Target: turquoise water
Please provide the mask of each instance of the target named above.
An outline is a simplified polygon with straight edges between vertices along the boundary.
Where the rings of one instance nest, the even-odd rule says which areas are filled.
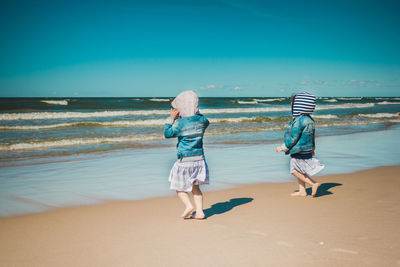
[[[9,163],[8,167],[1,168],[0,179],[0,217],[44,211],[60,207],[85,204],[94,204],[112,200],[140,199],[175,194],[169,188],[167,178],[175,158],[175,140],[165,140],[166,147],[129,148],[117,150],[78,154],[13,160],[12,164],[17,165],[22,162],[22,166],[13,166]],[[210,169],[210,184],[203,187],[205,191],[222,189],[250,183],[295,181],[289,173],[289,157],[275,152],[275,148],[282,136],[282,131],[274,131],[270,140],[265,140],[262,132],[231,134],[227,138],[222,135],[205,137],[207,161]],[[397,123],[391,126],[375,124],[372,128],[368,127],[360,133],[360,128],[339,128],[334,131],[337,135],[329,135],[329,131],[320,135],[317,139],[317,156],[326,167],[320,175],[351,172],[380,166],[400,164],[400,127]],[[226,143],[222,140],[236,140],[237,142]],[[244,142],[246,135],[251,142]]]
[[[169,142],[164,140],[162,130],[165,120],[168,115],[172,98],[0,98],[0,167],[37,163],[49,156],[74,156],[80,153],[88,154],[123,149],[138,149],[170,146]],[[291,119],[289,98],[200,98],[200,111],[207,116],[211,123],[206,133],[209,144],[278,142],[281,138],[279,133]],[[360,97],[349,98],[333,97],[319,97],[317,101],[317,107],[313,115],[320,135],[375,130],[377,124],[385,124],[400,123],[400,98]]]

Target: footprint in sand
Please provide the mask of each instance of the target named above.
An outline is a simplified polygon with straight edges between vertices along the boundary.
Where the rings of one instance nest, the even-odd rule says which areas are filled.
[[[354,251],[340,248],[333,248],[335,249],[331,249],[330,251],[335,252],[339,252],[344,253],[351,254],[355,255],[358,254],[358,251]]]

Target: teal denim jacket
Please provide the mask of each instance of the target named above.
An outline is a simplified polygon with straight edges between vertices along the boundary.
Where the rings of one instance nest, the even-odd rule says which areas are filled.
[[[315,123],[310,115],[302,115],[296,117],[290,122],[285,131],[284,136],[284,145],[282,147],[286,154],[294,154],[298,153],[302,151],[313,150],[315,147]]]
[[[200,114],[189,117],[185,117],[178,119],[172,124],[166,123],[164,129],[164,137],[169,138],[177,137],[178,139],[177,149],[178,151],[177,155],[179,159],[186,157],[202,155],[204,154],[203,145],[203,136],[205,131],[209,124],[207,118]]]

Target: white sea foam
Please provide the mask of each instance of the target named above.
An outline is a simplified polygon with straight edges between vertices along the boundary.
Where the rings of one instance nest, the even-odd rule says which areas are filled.
[[[158,102],[169,102],[170,101],[169,97],[168,99],[155,98],[151,98],[150,100],[149,98],[149,101]]]
[[[316,107],[316,110],[320,110],[335,109],[342,109],[361,108],[366,108],[375,106],[375,104],[373,103],[343,103],[345,104],[329,105],[320,105]]]
[[[158,140],[164,138],[160,135],[147,136],[140,136],[136,135],[134,136],[112,137],[84,138],[79,138],[67,139],[48,141],[36,141],[19,143],[9,144],[4,144],[0,145],[0,151],[26,150],[45,149],[45,148],[70,146],[85,145],[102,144],[113,143],[136,142],[149,141]]]
[[[384,102],[379,102],[376,104],[385,105],[392,105],[390,104],[400,105],[400,102],[394,102],[382,101]]]
[[[276,102],[285,100],[285,98],[274,98],[272,99],[253,99],[254,101],[261,102]]]
[[[345,126],[352,126],[365,125],[378,124],[382,123],[382,121],[378,119],[379,120],[363,121],[359,121],[341,122],[327,123],[323,124],[319,123],[319,124],[315,126],[319,127],[326,127]],[[395,123],[400,123],[400,119],[391,119],[384,122],[388,123],[386,122]]]
[[[41,112],[19,113],[4,113],[0,114],[0,120],[6,121],[7,120],[31,120],[54,119],[82,118],[101,117],[105,117],[128,116],[137,116],[160,115],[168,115],[170,110],[137,110],[135,111],[110,111],[88,112]]]
[[[68,100],[41,100],[41,102],[52,105],[68,105]]]
[[[282,106],[269,107],[251,108],[236,108],[214,109],[201,109],[202,114],[210,114],[233,113],[254,113],[273,112],[286,111],[290,111],[291,109],[289,105]],[[345,103],[343,104],[333,104],[317,105],[316,110],[341,109],[362,108],[372,107],[376,104],[372,103]]]
[[[139,116],[162,115],[169,115],[170,110],[133,110],[131,111],[110,111],[88,112],[47,112],[13,113],[4,113],[0,114],[0,121],[19,120],[33,120],[56,119],[83,118],[129,116]],[[242,113],[262,113],[271,112],[290,111],[289,105],[285,106],[266,107],[254,108],[233,108],[211,109],[201,109],[202,114],[225,114],[229,113],[233,114]],[[339,109],[349,109],[373,107],[375,103],[362,103],[358,104],[354,103],[346,103],[337,105],[331,104],[321,105],[317,106],[316,110]]]
[[[237,101],[238,104],[258,104],[258,102],[256,101]]]
[[[326,102],[338,102],[338,100],[336,99],[327,99],[322,101]]]
[[[229,113],[233,114],[240,113],[258,113],[269,112],[286,111],[290,111],[290,107],[288,106],[279,106],[275,107],[271,107],[253,108],[233,108],[213,109],[201,109],[201,113],[206,114],[224,114]]]
[[[337,119],[338,117],[337,115],[333,115],[330,114],[326,115],[312,115],[313,118],[322,119]]]
[[[224,123],[238,123],[246,121],[258,120],[256,119],[260,117],[239,117],[237,118],[209,118],[209,120],[210,122],[215,124]]]
[[[359,116],[369,118],[393,118],[400,117],[400,113],[377,113],[375,114],[359,114]]]
[[[360,100],[363,98],[361,97],[341,97],[336,99],[343,100]]]
[[[33,130],[50,129],[55,128],[72,127],[76,125],[78,125],[81,123],[61,123],[63,124],[59,124],[41,125],[27,125],[9,126],[5,125],[7,126],[2,125],[0,126],[0,130]]]
[[[88,122],[84,122],[62,123],[58,124],[38,125],[29,125],[7,126],[0,126],[0,130],[41,130],[58,128],[71,127],[79,127],[77,126],[84,127],[86,126],[91,127],[124,127],[147,126],[159,126],[165,124],[165,119],[152,119],[148,120],[139,120],[121,121],[99,122],[93,122],[95,121]]]

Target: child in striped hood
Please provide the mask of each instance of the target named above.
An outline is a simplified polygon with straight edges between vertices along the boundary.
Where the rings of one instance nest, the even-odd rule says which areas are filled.
[[[277,153],[283,151],[291,156],[290,167],[290,172],[298,179],[299,189],[298,191],[291,194],[293,196],[307,196],[306,189],[306,184],[309,184],[312,188],[312,196],[316,195],[318,188],[320,184],[310,178],[321,171],[324,167],[319,161],[319,160],[313,157],[315,148],[315,123],[310,114],[314,111],[316,104],[316,99],[314,95],[307,93],[300,93],[292,96],[291,100],[293,120],[290,122],[285,131],[284,138],[284,143],[280,146],[276,148]]]

